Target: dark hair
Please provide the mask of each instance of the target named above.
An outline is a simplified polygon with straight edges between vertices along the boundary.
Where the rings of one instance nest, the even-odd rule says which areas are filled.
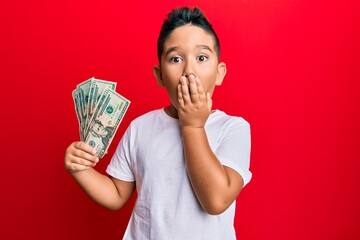
[[[218,58],[220,58],[220,43],[218,38],[216,34],[211,25],[203,13],[200,9],[196,7],[192,9],[188,7],[180,7],[182,8],[177,8],[171,11],[163,23],[158,39],[157,46],[157,52],[159,63],[161,62],[161,56],[163,52],[163,48],[166,38],[170,35],[172,31],[179,27],[189,24],[196,26],[201,28],[213,36],[215,43],[215,48]]]

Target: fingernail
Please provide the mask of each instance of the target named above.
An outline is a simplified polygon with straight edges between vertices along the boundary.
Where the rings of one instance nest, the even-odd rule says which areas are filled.
[[[94,149],[92,149],[91,153],[94,154],[96,154],[96,150]]]

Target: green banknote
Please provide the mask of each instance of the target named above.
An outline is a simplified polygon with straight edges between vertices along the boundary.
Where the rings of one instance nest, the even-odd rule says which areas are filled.
[[[91,79],[89,94],[88,104],[87,109],[88,114],[87,117],[86,125],[87,127],[89,123],[93,116],[93,114],[97,105],[98,101],[99,101],[102,94],[106,88],[110,88],[113,90],[117,89],[116,88],[116,82],[114,82],[103,80],[92,78],[94,79]]]
[[[80,116],[81,116],[80,113],[80,107],[77,95],[77,89],[75,89],[74,91],[73,89],[72,96],[74,101],[75,109],[75,110],[77,117],[79,125],[79,131],[80,137],[82,140],[82,128],[83,128]]]
[[[84,129],[85,129],[87,124],[89,99],[89,94],[90,90],[91,82],[94,78],[93,77],[77,85],[76,89],[76,93],[77,101],[79,105],[80,121],[81,128],[80,129],[80,136],[81,140],[85,140],[85,136],[83,130]]]
[[[92,118],[90,122],[86,131],[86,137],[85,142],[95,149],[99,158],[103,157],[107,152],[107,150],[130,104],[130,101],[125,98],[111,89],[107,87],[104,91],[100,98],[95,110]]]
[[[105,155],[126,112],[130,104],[130,101],[115,91],[117,83],[98,79],[93,77],[82,83],[78,84],[76,89],[72,93],[73,101],[74,99],[75,110],[79,124],[81,140],[85,142],[95,149],[99,158],[101,158]]]

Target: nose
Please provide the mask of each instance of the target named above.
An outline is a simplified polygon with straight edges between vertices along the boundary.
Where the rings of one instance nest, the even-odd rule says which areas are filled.
[[[192,65],[191,61],[187,60],[189,61],[186,61],[183,71],[183,74],[182,75],[186,77],[189,77],[192,73],[195,77],[195,73],[193,67],[193,63]]]

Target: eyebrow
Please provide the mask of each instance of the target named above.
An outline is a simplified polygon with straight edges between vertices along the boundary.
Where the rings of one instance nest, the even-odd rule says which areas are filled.
[[[168,51],[165,52],[165,56],[166,56],[170,53],[174,51],[177,51],[175,50],[179,47],[177,46],[173,47],[172,47],[166,50]]]
[[[170,48],[166,50],[165,55],[166,56],[170,53],[177,50],[179,47],[177,46],[173,46],[175,47],[170,47]],[[197,45],[196,48],[200,48],[210,51],[212,54],[213,52],[212,50],[209,46],[205,45]]]
[[[197,45],[197,48],[200,48],[205,49],[211,52],[212,53],[214,52],[212,50],[209,46],[205,45]]]

